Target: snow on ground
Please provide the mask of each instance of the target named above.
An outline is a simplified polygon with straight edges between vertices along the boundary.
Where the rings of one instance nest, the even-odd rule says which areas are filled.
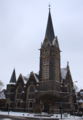
[[[3,119],[1,120],[11,120],[13,119],[5,118]]]
[[[31,117],[40,118],[40,116],[35,116],[34,117],[35,113],[31,113],[19,112],[14,112],[10,111],[9,114],[10,116],[14,116],[25,117]],[[46,117],[42,116],[42,118],[61,118],[61,115],[59,114],[54,114],[54,115],[50,117]],[[67,120],[70,118],[72,120],[73,120],[74,116],[70,116],[70,115],[69,113],[67,117],[64,117],[64,113],[62,116],[63,120]],[[0,111],[0,115],[8,115],[8,112]],[[83,117],[79,117],[75,116],[75,119],[79,120],[77,119],[79,118],[83,118]],[[42,115],[46,115],[46,113],[42,113]],[[64,118],[65,118],[66,119],[64,119]],[[5,120],[5,119],[4,118],[4,120]]]

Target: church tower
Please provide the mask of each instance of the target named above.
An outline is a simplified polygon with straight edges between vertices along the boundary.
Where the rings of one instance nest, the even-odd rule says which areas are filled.
[[[40,82],[42,82],[42,84],[40,87],[41,89],[42,91],[42,89],[44,90],[48,90],[49,87],[49,90],[55,90],[59,91],[61,90],[57,89],[56,88],[57,83],[59,83],[58,87],[60,87],[60,51],[58,41],[57,36],[55,36],[53,26],[51,16],[50,9],[49,7],[49,12],[47,26],[44,40],[42,44],[41,43],[40,56]],[[41,87],[42,86],[46,86],[43,88]]]

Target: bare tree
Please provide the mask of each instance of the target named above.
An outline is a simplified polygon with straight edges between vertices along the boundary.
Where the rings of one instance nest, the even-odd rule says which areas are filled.
[[[4,85],[2,81],[0,79],[0,92],[1,90]]]

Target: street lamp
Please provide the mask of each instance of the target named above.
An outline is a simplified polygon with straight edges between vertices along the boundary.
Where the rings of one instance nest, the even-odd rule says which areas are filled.
[[[73,82],[77,82],[79,81],[75,81]]]
[[[74,95],[73,98],[73,112],[75,112],[74,99]],[[75,92],[76,92],[74,87],[73,86],[74,90],[73,94],[75,94]],[[77,82],[79,81],[74,81],[73,84]],[[74,119],[75,117],[75,113],[74,114]]]

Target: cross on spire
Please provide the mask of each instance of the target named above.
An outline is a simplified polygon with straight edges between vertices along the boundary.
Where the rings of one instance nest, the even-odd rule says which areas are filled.
[[[49,5],[49,11],[48,20],[47,24],[46,33],[45,35],[51,44],[52,44],[53,39],[55,38],[53,26],[51,17],[50,8],[50,3]]]
[[[50,10],[50,2],[49,4],[49,12]]]

